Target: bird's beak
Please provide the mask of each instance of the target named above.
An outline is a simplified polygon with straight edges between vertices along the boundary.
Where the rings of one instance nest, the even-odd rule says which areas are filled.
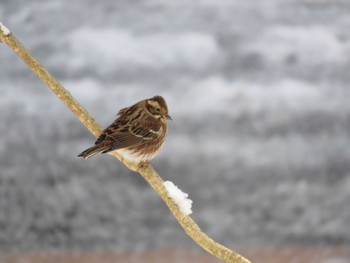
[[[172,117],[171,116],[167,114],[166,117],[168,120],[172,120]]]

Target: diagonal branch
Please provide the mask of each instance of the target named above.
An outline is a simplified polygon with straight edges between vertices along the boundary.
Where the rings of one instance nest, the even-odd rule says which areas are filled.
[[[204,249],[210,253],[226,262],[233,263],[249,263],[251,262],[237,253],[218,243],[205,234],[193,220],[188,216],[183,214],[179,209],[176,203],[167,195],[167,191],[163,185],[163,181],[150,164],[139,168],[135,165],[124,160],[121,156],[114,152],[112,154],[131,170],[136,171],[142,175],[143,177],[160,196],[188,235]],[[29,52],[9,31],[4,30],[5,27],[0,22],[0,42],[6,43],[28,66],[58,97],[73,113],[88,130],[96,137],[102,132],[101,127],[99,125],[89,114],[72,96]]]

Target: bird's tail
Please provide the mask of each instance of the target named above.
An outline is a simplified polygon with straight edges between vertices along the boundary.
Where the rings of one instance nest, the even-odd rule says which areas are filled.
[[[93,146],[87,149],[78,155],[77,157],[84,157],[82,158],[87,159],[95,155],[96,154],[105,150],[108,148],[110,148],[106,146],[97,145]]]

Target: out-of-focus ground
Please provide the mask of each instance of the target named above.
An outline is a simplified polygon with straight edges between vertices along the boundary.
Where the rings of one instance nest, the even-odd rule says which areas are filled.
[[[17,263],[21,262],[30,263],[78,263],[82,262],[87,263],[134,263],[138,262],[149,263],[161,263],[165,262],[170,263],[218,263],[222,261],[201,251],[190,251],[182,249],[165,249],[167,250],[126,253],[98,252],[77,252],[73,253],[43,252],[35,253],[35,252],[12,256],[0,257],[1,263]],[[238,251],[252,262],[261,263],[292,263],[296,262],[319,263],[350,263],[350,252],[349,247],[319,247],[315,248],[289,247],[266,249],[256,249],[244,250]]]
[[[164,179],[172,181],[193,199],[193,218],[208,235],[229,247],[253,248],[311,247],[306,253],[318,255],[319,249],[311,249],[322,245],[331,254],[334,247],[348,247],[350,243],[350,29],[350,2],[345,0],[285,0],[240,1],[224,0],[169,1],[157,0],[116,0],[39,1],[1,0],[0,5],[0,19],[65,86],[104,127],[110,124],[118,110],[139,100],[158,94],[165,97],[174,120],[169,125],[169,135],[160,154],[152,163]],[[193,249],[197,246],[187,237],[160,199],[138,175],[129,171],[109,156],[97,156],[88,160],[77,159],[76,155],[94,143],[94,139],[61,103],[5,45],[0,45],[0,254],[25,254],[34,251],[73,251],[108,250],[122,253],[126,251],[161,251],[170,247]],[[294,262],[306,262],[296,257]]]

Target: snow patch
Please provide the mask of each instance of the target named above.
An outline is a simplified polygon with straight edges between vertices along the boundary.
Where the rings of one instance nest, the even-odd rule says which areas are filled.
[[[64,86],[75,96],[79,97],[79,99],[82,99],[88,101],[94,101],[98,99],[101,95],[102,92],[100,88],[101,84],[100,84],[93,79],[89,78],[88,78],[83,79],[66,81],[63,82]]]
[[[207,79],[200,81],[184,92],[183,99],[186,103],[187,107],[180,107],[174,110],[179,114],[184,114],[188,115],[189,112],[196,116],[200,116],[206,119],[206,113],[218,113],[231,114],[235,115],[240,110],[255,112],[263,110],[274,110],[287,109],[299,111],[325,106],[321,103],[328,103],[329,99],[322,91],[320,87],[307,82],[300,81],[295,79],[284,79],[279,81],[273,82],[262,83],[244,80],[239,80],[231,81],[219,76],[214,76]]]
[[[0,22],[0,29],[5,36],[9,35],[11,32],[7,27]]]
[[[114,72],[120,70],[135,70],[135,68],[146,68],[152,70],[163,70],[165,67],[201,71],[211,66],[220,60],[221,54],[220,48],[212,35],[194,32],[180,33],[157,33],[144,35],[131,32],[126,30],[106,29],[97,29],[83,28],[75,31],[71,34],[70,41],[70,46],[75,67],[80,66],[96,64],[104,64],[97,68],[102,72]]]
[[[192,214],[192,210],[191,209],[193,201],[192,200],[187,198],[189,194],[185,193],[170,181],[165,181],[163,184],[167,191],[170,198],[172,198],[174,202],[178,205],[180,210],[184,215],[188,215]]]
[[[347,62],[347,50],[346,43],[341,41],[330,29],[323,27],[298,27],[276,26],[262,33],[257,40],[251,41],[253,43],[245,46],[242,50],[246,53],[253,53],[261,55],[264,58],[273,63],[283,63],[287,61],[295,62],[305,65],[321,65],[324,63],[332,63],[342,65]]]
[[[327,101],[325,97],[322,94],[319,87],[308,83],[292,79],[285,79],[274,83],[264,85],[253,83],[241,83],[240,87],[242,96],[250,106],[252,110],[257,111],[264,109],[276,110],[279,109],[286,109],[300,111],[314,108],[325,104],[320,104]]]
[[[196,111],[200,112],[204,110],[219,110],[217,109],[225,110],[227,104],[222,102],[229,102],[233,100],[237,94],[235,89],[232,84],[223,78],[218,76],[215,76],[200,82],[191,89],[187,97],[191,99],[192,102],[188,104]]]

